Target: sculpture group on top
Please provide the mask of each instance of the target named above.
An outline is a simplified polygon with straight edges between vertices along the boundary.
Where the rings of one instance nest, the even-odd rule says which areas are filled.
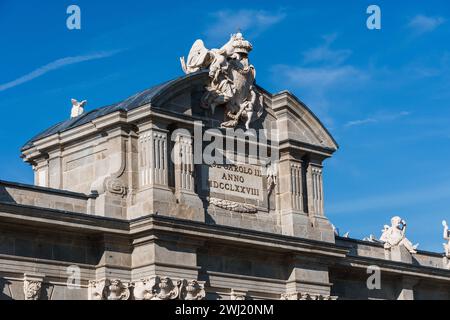
[[[412,254],[416,254],[419,244],[413,245],[411,241],[406,238],[406,221],[399,217],[397,215],[391,219],[391,226],[385,224],[383,230],[381,230],[382,234],[378,240],[372,233],[370,236],[363,239],[365,241],[383,244],[385,249],[389,250],[395,247],[403,246]]]
[[[391,226],[385,225],[382,231],[382,235],[379,240],[384,243],[384,248],[387,249],[391,249],[391,248],[403,245],[411,254],[417,253],[416,248],[417,250],[418,244],[414,245],[406,238],[406,222],[399,217],[397,215],[391,219]]]
[[[243,36],[240,32],[232,35],[229,41],[220,49],[214,49],[208,50],[204,45],[203,40],[198,40],[193,44],[186,62],[184,57],[180,58],[183,70],[187,74],[193,73],[202,70],[209,70],[209,83],[206,88],[206,92],[202,98],[202,107],[206,109],[210,109],[213,115],[218,105],[225,105],[225,120],[221,125],[222,128],[235,128],[241,121],[248,130],[252,122],[261,117],[263,110],[263,96],[255,89],[255,80],[256,72],[254,66],[249,63],[248,54],[253,48],[251,43],[243,38]]]

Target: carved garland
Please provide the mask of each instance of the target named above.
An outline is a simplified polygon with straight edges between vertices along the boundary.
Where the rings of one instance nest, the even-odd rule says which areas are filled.
[[[255,206],[248,204],[244,204],[222,199],[214,198],[209,198],[209,203],[217,207],[227,210],[240,213],[245,213],[254,214],[258,212],[258,210]]]

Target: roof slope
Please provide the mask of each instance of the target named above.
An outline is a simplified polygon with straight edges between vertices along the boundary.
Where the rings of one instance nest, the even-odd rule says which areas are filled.
[[[109,114],[119,111],[127,112],[147,104],[157,103],[157,98],[164,96],[165,93],[176,85],[192,78],[205,76],[208,72],[207,70],[203,70],[176,78],[177,79],[170,80],[140,92],[120,102],[110,105],[94,109],[79,116],[74,118],[68,119],[53,126],[36,135],[25,144],[21,149],[22,152],[33,147],[34,142],[55,134],[59,134],[69,130],[89,123],[96,119]],[[258,86],[258,89],[264,92],[271,97],[286,93],[293,97],[295,101],[309,113],[317,122],[318,126],[324,130],[325,134],[330,136],[333,143],[337,144],[332,136],[321,122],[309,108],[294,95],[286,91],[273,95],[262,88]]]
[[[184,79],[190,76],[183,76],[152,87],[143,91],[139,92],[123,101],[118,103],[98,108],[83,114],[75,118],[72,118],[59,123],[49,128],[35,136],[31,139],[22,147],[22,151],[30,148],[33,146],[33,142],[57,133],[60,133],[68,130],[88,123],[95,119],[112,113],[118,111],[129,111],[151,102],[153,98],[173,83]]]

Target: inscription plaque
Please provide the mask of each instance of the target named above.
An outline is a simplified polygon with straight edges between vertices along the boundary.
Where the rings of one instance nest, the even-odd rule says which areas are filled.
[[[209,167],[207,184],[211,194],[222,195],[227,195],[239,197],[247,199],[251,199],[259,201],[263,201],[263,179],[261,167],[244,164],[234,164],[232,165],[213,165]]]

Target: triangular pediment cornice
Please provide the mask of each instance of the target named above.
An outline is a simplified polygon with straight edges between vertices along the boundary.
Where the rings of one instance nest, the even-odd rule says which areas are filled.
[[[283,91],[272,96],[272,109],[277,116],[278,127],[280,138],[280,142],[285,141],[292,141],[329,150],[332,152],[336,151],[339,147],[335,140],[314,113],[302,102],[294,95],[287,91]]]

